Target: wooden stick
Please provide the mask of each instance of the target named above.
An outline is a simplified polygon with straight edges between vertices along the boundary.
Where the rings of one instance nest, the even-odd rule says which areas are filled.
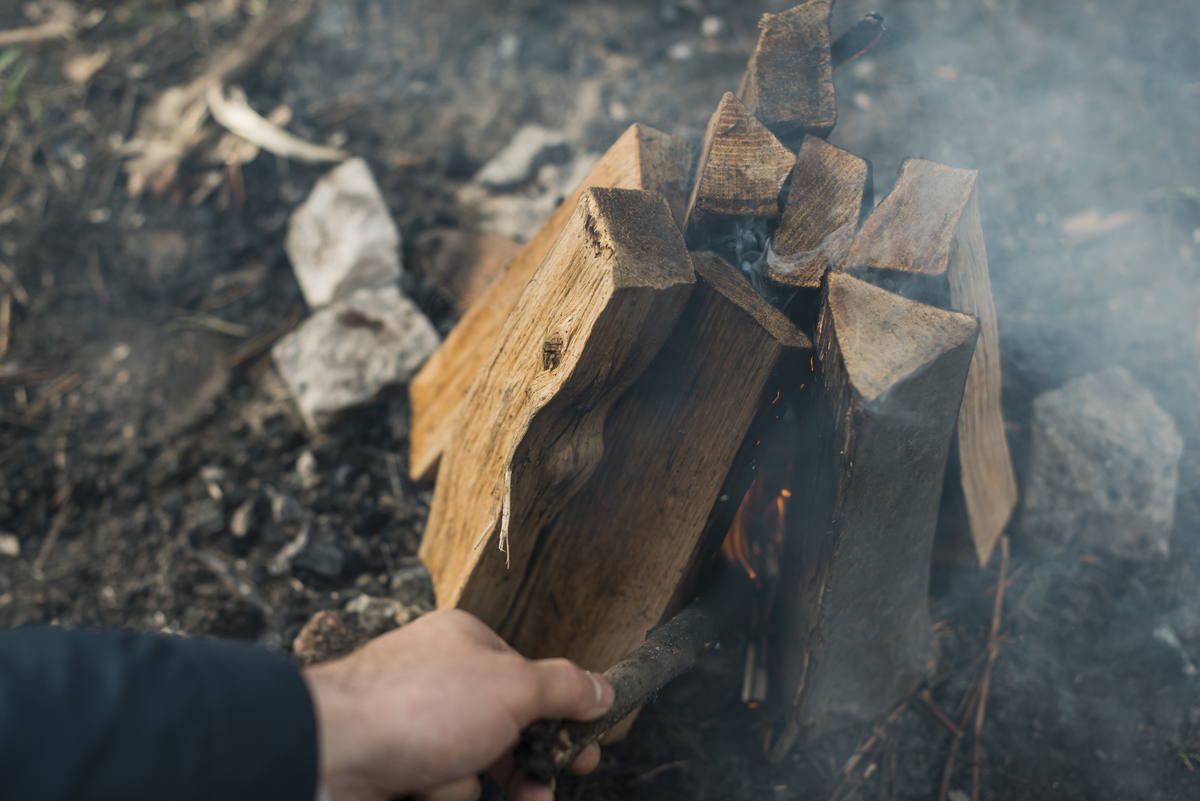
[[[453,436],[455,421],[473,381],[483,367],[509,315],[577,207],[582,192],[591,186],[649,190],[661,193],[669,202],[674,220],[682,225],[692,150],[687,142],[638,123],[627,129],[506,268],[467,311],[411,382],[409,388],[412,411],[410,473],[414,480],[429,480],[435,475],[441,455]]]
[[[959,746],[966,734],[966,728],[974,711],[979,697],[980,683],[976,682],[969,692],[965,708],[960,719],[959,730],[952,742],[949,755],[944,769],[941,783],[939,788],[938,801],[946,801],[949,792],[955,761],[955,755]]]
[[[10,292],[5,292],[0,295],[0,361],[7,355],[9,344],[11,328],[11,314],[12,296]]]
[[[419,555],[431,571],[439,607],[461,607],[485,618],[510,605],[542,528],[587,481],[603,454],[602,426],[610,407],[647,367],[668,336],[694,287],[694,270],[664,196],[640,190],[590,188],[583,193],[576,210],[501,331],[456,420],[456,435],[444,457]]]
[[[857,766],[865,754],[871,750],[879,740],[886,737],[886,728],[895,722],[908,707],[909,701],[905,700],[892,712],[884,722],[855,752],[843,768],[843,775],[848,776]]]
[[[735,618],[749,596],[749,580],[739,568],[732,566],[724,569],[713,587],[669,621],[650,630],[643,644],[603,673],[615,689],[615,700],[609,711],[602,718],[589,722],[567,721],[539,721],[526,730],[515,751],[517,768],[546,783],[568,769],[574,760],[587,745],[649,700],[672,679],[690,670],[703,648],[714,640],[725,622]]]
[[[953,734],[959,737],[964,735],[963,730],[956,724],[951,719],[935,702],[927,689],[923,689],[917,696],[918,700],[934,719],[945,727]]]
[[[1007,536],[1001,535],[1000,540],[1001,560],[999,568],[997,591],[988,643],[988,654],[981,682],[980,695],[974,727],[974,747],[972,777],[972,801],[979,801],[981,781],[981,769],[980,758],[981,736],[990,686],[993,664],[997,655],[999,646],[999,635],[1009,556],[1009,541]]]

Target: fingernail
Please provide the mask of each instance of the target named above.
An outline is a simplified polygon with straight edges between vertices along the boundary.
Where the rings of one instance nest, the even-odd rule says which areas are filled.
[[[587,676],[592,682],[594,686],[596,694],[596,704],[602,706],[607,706],[611,704],[615,693],[610,684],[607,680],[601,681],[601,678],[589,671],[585,671]]]

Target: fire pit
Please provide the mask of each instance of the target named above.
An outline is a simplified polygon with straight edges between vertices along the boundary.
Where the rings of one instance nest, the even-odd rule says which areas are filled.
[[[439,604],[472,608],[529,656],[563,655],[607,671],[697,599],[709,622],[686,630],[696,663],[653,694],[664,673],[633,668],[649,700],[605,741],[602,766],[591,777],[559,779],[559,796],[578,799],[1193,798],[1200,784],[1200,631],[1198,271],[1196,9],[1185,3],[974,4],[681,2],[652,4],[293,2],[103,3],[34,1],[0,11],[0,624],[126,625],[255,640],[306,661],[332,657]]]

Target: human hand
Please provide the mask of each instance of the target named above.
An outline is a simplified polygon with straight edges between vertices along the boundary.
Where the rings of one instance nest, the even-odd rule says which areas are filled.
[[[595,719],[603,715],[615,698],[613,688],[602,676],[586,672],[567,659],[526,660],[476,617],[460,610],[441,610],[382,636],[347,657],[307,669],[304,674],[315,708],[319,737],[320,779],[334,801],[381,801],[405,794],[432,801],[473,801],[481,791],[476,774],[487,768],[513,801],[552,801],[553,789],[514,769],[511,753],[523,729],[539,718]],[[572,772],[588,773],[599,763],[599,748],[593,743],[573,763]]]

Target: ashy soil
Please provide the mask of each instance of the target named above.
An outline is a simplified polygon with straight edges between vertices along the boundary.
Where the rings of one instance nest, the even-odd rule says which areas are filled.
[[[249,639],[284,650],[315,611],[342,608],[361,593],[428,605],[428,592],[410,580],[432,488],[406,479],[408,419],[405,388],[398,386],[318,439],[307,435],[263,343],[306,310],[282,249],[287,218],[323,170],[262,154],[242,168],[240,191],[230,184],[193,206],[188,196],[203,165],[185,161],[173,191],[130,200],[119,154],[138,112],[162,91],[196,77],[266,2],[85,0],[79,36],[0,51],[0,264],[0,288],[14,297],[7,346],[0,363],[0,532],[16,535],[17,553],[0,555],[0,625],[124,626]],[[1030,551],[1015,524],[1004,617],[981,743],[982,798],[1200,798],[1200,686],[1184,660],[1200,664],[1200,195],[1200,4],[1184,0],[1023,3],[1017,0],[851,1],[836,6],[835,35],[869,11],[883,12],[889,29],[873,50],[837,71],[840,122],[830,141],[873,161],[877,197],[884,195],[905,155],[981,170],[981,200],[1004,353],[1006,419],[1019,478],[1024,481],[1032,398],[1072,378],[1115,363],[1130,369],[1174,418],[1185,442],[1170,561],[1122,562],[1096,551]],[[294,134],[342,146],[369,161],[404,237],[407,264],[423,231],[476,226],[456,192],[529,121],[566,131],[579,151],[601,152],[634,120],[698,142],[720,94],[736,88],[761,12],[786,9],[788,2],[514,2],[317,0],[299,32],[238,79],[259,112],[288,105]],[[741,634],[731,631],[694,672],[665,689],[591,777],[563,781],[561,796],[577,799],[935,798],[953,736],[913,700],[848,776],[842,767],[873,729],[846,730],[771,766],[763,749],[778,724],[770,705],[751,710],[740,704]],[[981,667],[996,589],[996,559],[986,571],[940,566],[930,591],[944,653],[931,696],[953,718]],[[413,267],[403,284],[442,331],[453,325],[452,305]],[[1084,212],[1121,215],[1119,228],[1079,238],[1065,222]],[[108,50],[109,60],[83,84],[63,77],[68,60]],[[1165,619],[1199,621],[1175,648],[1153,634]],[[959,749],[951,799],[970,792],[971,749]],[[22,3],[0,6],[0,31],[33,23]],[[310,544],[290,557],[286,547],[305,531]]]

